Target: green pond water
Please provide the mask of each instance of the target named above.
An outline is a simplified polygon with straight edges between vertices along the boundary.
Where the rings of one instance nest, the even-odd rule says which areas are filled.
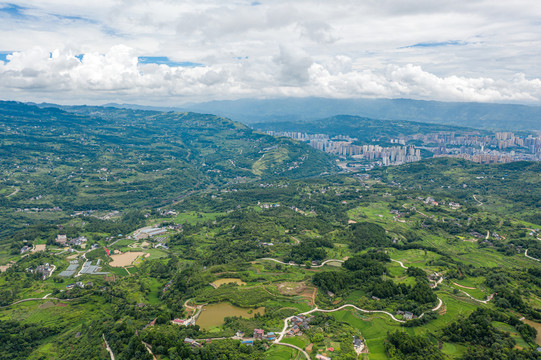
[[[264,307],[254,309],[237,307],[228,303],[218,303],[205,306],[195,323],[203,329],[209,330],[208,329],[222,325],[224,322],[225,317],[240,316],[244,318],[250,318],[254,317],[256,313],[264,314]]]

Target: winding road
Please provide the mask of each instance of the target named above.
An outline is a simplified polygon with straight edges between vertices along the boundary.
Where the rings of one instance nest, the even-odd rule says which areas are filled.
[[[398,319],[392,314],[386,311],[378,310],[366,310],[358,307],[352,304],[345,304],[335,309],[331,309],[327,310],[323,309],[319,309],[317,306],[313,309],[299,314],[300,315],[308,315],[315,312],[320,312],[327,313],[339,311],[349,307],[353,308],[358,311],[365,313],[382,313],[390,316],[392,320],[401,323],[405,323],[406,321]],[[294,345],[289,344],[281,342],[286,334],[289,327],[289,323],[291,319],[296,316],[290,316],[284,320],[284,325],[279,335],[273,343],[273,344],[287,346],[294,348],[300,351],[305,355],[308,360],[311,357],[302,349]],[[438,305],[430,311],[436,311],[440,309],[444,302],[438,297]],[[426,313],[422,313],[418,318],[422,318]]]
[[[471,299],[473,300],[481,303],[486,304],[493,299],[494,294],[489,295],[487,298],[487,300],[482,300],[475,298],[468,293],[462,290],[458,289],[456,289],[463,293]]]
[[[288,263],[272,258],[262,258],[258,260],[266,260],[271,261],[285,265],[305,267],[305,265],[304,264]],[[336,262],[343,263],[344,261],[345,260],[335,259],[329,259],[324,261],[319,265],[312,265],[311,268],[317,268],[322,267],[328,263],[332,262]]]
[[[389,259],[393,262],[399,263],[402,268],[407,269],[409,268],[405,266],[402,262],[402,261],[395,260],[393,259]]]
[[[48,296],[53,294],[52,293],[48,293],[50,294],[47,294],[41,298],[29,298],[16,301],[8,305],[2,306],[0,306],[0,308],[4,308],[21,303],[30,301],[47,300],[52,300],[69,301],[74,299],[62,299],[54,297],[50,297]]]
[[[527,252],[528,254],[528,248],[525,252],[525,257],[526,257],[533,260],[538,261],[538,262],[541,261],[541,260],[528,255]]]

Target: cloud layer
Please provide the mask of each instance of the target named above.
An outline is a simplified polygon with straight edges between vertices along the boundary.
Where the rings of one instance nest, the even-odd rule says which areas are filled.
[[[83,6],[66,0],[43,0],[38,7],[33,1],[22,0],[17,6],[0,3],[0,52],[12,51],[0,65],[0,97],[7,99],[62,102],[66,103],[85,102],[131,101],[143,103],[177,104],[182,102],[249,97],[316,96],[342,98],[373,97],[429,99],[455,101],[541,103],[541,6],[537,0],[503,1],[373,1],[357,2],[346,0],[327,2],[300,0],[293,3],[284,1],[260,2],[245,1],[221,2],[212,0],[190,1],[97,0]]]

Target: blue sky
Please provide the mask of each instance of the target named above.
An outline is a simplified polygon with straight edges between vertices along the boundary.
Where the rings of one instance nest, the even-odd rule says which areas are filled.
[[[517,0],[513,2],[498,0],[389,0],[352,2],[348,0],[324,2],[314,0],[274,1],[235,0],[227,2],[215,0],[95,0],[91,2],[75,2],[71,0],[19,0],[15,3],[0,2],[0,98],[20,100],[94,103],[124,101],[168,105],[216,99],[295,97],[315,96],[341,98],[374,97],[428,99],[448,101],[505,102],[541,104],[541,3],[537,0]]]
[[[195,67],[204,66],[203,64],[186,61],[182,62],[172,61],[166,56],[139,56],[137,61],[141,64],[152,64],[165,65],[171,67]]]

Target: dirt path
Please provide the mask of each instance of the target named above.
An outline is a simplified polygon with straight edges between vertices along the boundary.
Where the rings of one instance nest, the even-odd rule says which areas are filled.
[[[471,299],[478,302],[485,304],[486,304],[492,300],[494,295],[494,294],[489,295],[486,300],[482,300],[475,298],[468,293],[462,290],[458,290],[461,292]]]
[[[115,357],[113,352],[105,338],[104,334],[102,332],[102,337],[106,347],[106,349],[110,354],[111,360],[115,360]]]
[[[395,260],[393,259],[389,259],[393,262],[399,263],[402,268],[407,269],[409,268],[405,266],[402,262],[402,261]]]
[[[3,306],[0,306],[0,308],[4,308],[8,307],[21,303],[31,301],[47,300],[51,300],[70,301],[74,299],[63,299],[52,297],[50,297],[48,296],[52,294],[50,293],[48,294],[47,294],[41,298],[29,298],[16,301],[11,304]]]
[[[482,202],[477,199],[476,195],[473,195],[474,200],[478,203],[478,206],[482,206],[483,204]]]
[[[20,190],[18,187],[15,191],[10,194],[6,196],[8,198],[18,193]]]
[[[197,308],[193,306],[188,305],[188,302],[192,299],[187,299],[184,304],[184,306],[185,308],[190,310],[190,314],[189,315],[193,314],[191,313],[197,310]]]
[[[145,346],[147,350],[151,355],[153,358],[153,360],[157,360],[156,356],[155,356],[151,350],[151,346],[143,341],[141,341],[144,346]]]
[[[461,285],[455,282],[452,283],[457,286],[462,288],[474,290],[478,288],[473,287],[469,287],[467,286]]]
[[[303,354],[306,358],[306,359],[310,360],[310,357],[308,353],[299,347],[296,346],[291,344],[286,343],[282,343],[277,342],[273,343],[277,345],[285,346],[296,349],[297,350]]]

